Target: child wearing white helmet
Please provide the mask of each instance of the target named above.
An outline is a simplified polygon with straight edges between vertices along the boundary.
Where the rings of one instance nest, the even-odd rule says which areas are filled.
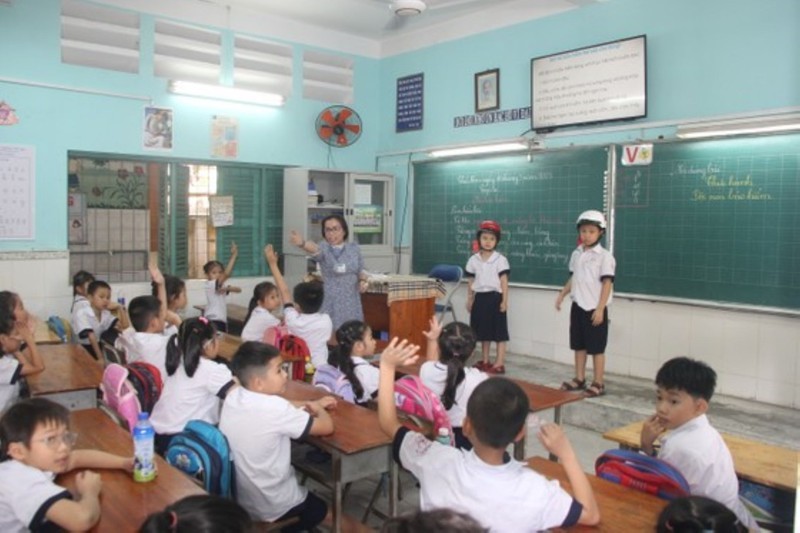
[[[467,309],[470,313],[470,325],[482,347],[482,360],[475,366],[484,372],[498,374],[505,374],[504,362],[507,342],[509,338],[507,320],[508,297],[509,293],[508,282],[510,271],[508,260],[495,249],[501,238],[501,226],[493,220],[486,220],[480,223],[477,233],[478,251],[469,258],[465,270],[468,283]],[[495,342],[497,356],[494,364],[489,363],[489,354],[491,342]]]
[[[556,309],[560,311],[562,301],[567,294],[571,294],[572,300],[570,319],[570,346],[575,352],[575,377],[571,380],[563,383],[560,389],[569,391],[584,390],[587,396],[593,397],[605,394],[604,372],[605,364],[604,354],[608,338],[608,306],[612,300],[612,289],[615,272],[616,262],[611,253],[603,248],[600,241],[606,230],[606,219],[601,211],[589,210],[580,214],[576,223],[580,238],[580,244],[572,254],[569,264],[570,277],[558,295],[555,303]],[[586,369],[587,355],[593,355],[594,380],[586,387]]]

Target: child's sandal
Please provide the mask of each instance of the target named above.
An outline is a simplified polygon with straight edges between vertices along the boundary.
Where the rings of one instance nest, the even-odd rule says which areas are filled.
[[[586,389],[585,393],[587,397],[597,397],[605,395],[605,385],[602,383],[592,382],[590,386]]]
[[[575,391],[582,390],[586,388],[586,380],[580,380],[576,378],[571,379],[573,380],[567,381],[562,383],[560,390],[565,391]]]

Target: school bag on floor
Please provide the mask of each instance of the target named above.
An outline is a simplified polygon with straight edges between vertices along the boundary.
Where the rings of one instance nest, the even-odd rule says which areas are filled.
[[[333,365],[325,364],[317,368],[313,378],[312,384],[340,397],[350,403],[356,403],[356,400],[352,385],[345,374],[339,369]]]
[[[100,387],[103,395],[103,402],[107,405],[123,419],[127,422],[129,431],[135,426],[138,416],[141,411],[140,403],[135,390],[128,378],[129,374],[128,370],[124,366],[113,363],[106,366]]]
[[[395,382],[394,387],[395,402],[398,409],[415,419],[420,419],[432,422],[434,435],[439,435],[439,429],[443,427],[448,429],[451,446],[455,446],[455,441],[451,423],[448,415],[439,397],[426,387],[418,376],[406,375]],[[416,420],[417,425],[422,425]]]
[[[218,428],[207,422],[200,420],[191,420],[185,425],[184,430],[172,438],[164,455],[165,460],[171,465],[202,482],[205,490],[211,494],[227,498],[235,498],[235,475],[228,442],[226,438]]]
[[[660,498],[669,500],[690,495],[689,485],[683,476],[678,470],[668,463],[660,459],[629,450],[612,449],[605,452],[598,457],[595,464],[596,475],[604,479],[654,495]]]
[[[129,373],[128,378],[136,392],[142,411],[152,413],[153,408],[160,396],[163,387],[162,380],[159,369],[153,365],[142,361],[138,361],[125,366]]]

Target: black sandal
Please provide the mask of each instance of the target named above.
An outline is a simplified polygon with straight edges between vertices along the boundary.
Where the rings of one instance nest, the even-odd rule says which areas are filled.
[[[605,387],[604,383],[600,383],[593,381],[590,386],[586,389],[585,394],[588,397],[597,397],[605,395]]]
[[[584,390],[586,387],[586,380],[580,380],[576,378],[571,379],[573,380],[563,382],[559,390],[566,391],[573,391]]]

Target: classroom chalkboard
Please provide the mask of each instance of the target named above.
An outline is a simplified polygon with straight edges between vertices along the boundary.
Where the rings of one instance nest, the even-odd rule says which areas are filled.
[[[632,293],[796,309],[800,306],[800,134],[703,141],[659,143],[654,146],[652,165],[617,168],[615,185],[614,253],[617,260],[616,291]]]
[[[603,209],[607,182],[608,153],[605,146],[533,153],[530,159],[526,155],[443,161],[428,161],[414,164],[413,225],[412,269],[416,273],[427,274],[435,263],[448,263],[464,266],[470,255],[479,222],[491,218],[501,224],[503,231],[498,250],[509,258],[511,269],[510,282],[552,285],[562,285],[568,277],[568,260],[576,245],[577,234],[575,224],[578,215],[586,209]]]

